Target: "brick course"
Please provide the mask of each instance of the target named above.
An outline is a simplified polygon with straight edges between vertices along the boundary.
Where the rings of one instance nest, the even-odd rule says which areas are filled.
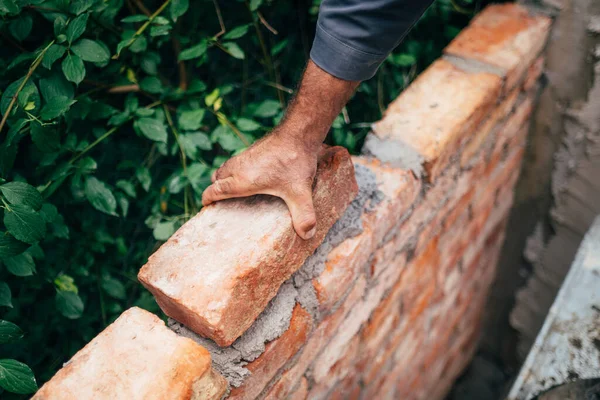
[[[286,206],[278,199],[250,199],[221,202],[209,207],[182,227],[142,268],[139,277],[168,315],[205,337],[215,363],[213,370],[207,350],[167,329],[158,318],[136,308],[125,313],[79,353],[36,395],[35,399],[111,398],[218,399],[225,393],[232,399],[375,399],[442,400],[475,351],[486,302],[505,235],[506,223],[524,152],[529,120],[535,105],[535,90],[544,65],[543,49],[550,24],[548,17],[533,15],[517,4],[490,5],[445,49],[446,57],[435,62],[390,105],[382,120],[375,124],[373,136],[419,161],[410,167],[368,149],[368,155],[350,157],[344,149],[332,148],[322,156],[314,192],[319,222],[317,236],[306,243],[294,235]],[[288,314],[270,315],[267,305],[285,281],[323,241],[328,231],[357,193],[352,162],[370,171],[375,187],[365,205],[354,202],[342,219],[346,225],[350,214],[356,229],[333,245],[327,238],[316,254],[320,267],[307,279],[287,280]],[[242,359],[234,341],[248,329],[261,312],[262,330],[272,328],[268,339],[254,338],[262,352],[257,357]],[[225,356],[248,376],[233,388],[217,371]],[[114,362],[114,354],[122,355],[120,362]]]

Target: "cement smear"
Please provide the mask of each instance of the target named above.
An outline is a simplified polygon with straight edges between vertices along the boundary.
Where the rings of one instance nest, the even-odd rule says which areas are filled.
[[[373,133],[369,133],[366,139],[362,150],[362,154],[375,157],[383,162],[402,169],[409,169],[413,171],[417,177],[421,177],[423,173],[423,158],[416,150],[404,143],[392,140],[381,139]]]

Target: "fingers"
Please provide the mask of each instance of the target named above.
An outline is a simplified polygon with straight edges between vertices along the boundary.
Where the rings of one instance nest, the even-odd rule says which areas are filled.
[[[299,192],[298,192],[291,196],[287,196],[283,197],[290,211],[294,228],[297,234],[302,238],[306,240],[311,239],[316,234],[316,215],[314,209],[312,197],[312,192],[310,188],[306,188]]]
[[[208,205],[214,202],[235,197],[241,197],[249,195],[247,186],[233,177],[228,177],[224,179],[218,179],[203,192],[202,197],[202,202],[204,206]]]

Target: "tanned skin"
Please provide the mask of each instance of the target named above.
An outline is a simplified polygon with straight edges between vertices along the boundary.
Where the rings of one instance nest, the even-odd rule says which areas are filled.
[[[277,196],[284,200],[290,211],[294,228],[298,235],[304,239],[310,239],[315,235],[317,222],[312,199],[312,186],[317,167],[317,154],[334,120],[351,97],[360,82],[339,79],[321,69],[310,60],[305,70],[296,96],[290,103],[282,122],[270,133],[237,156],[230,159],[212,175],[212,184],[203,192],[202,203],[207,205],[220,200],[262,194]]]

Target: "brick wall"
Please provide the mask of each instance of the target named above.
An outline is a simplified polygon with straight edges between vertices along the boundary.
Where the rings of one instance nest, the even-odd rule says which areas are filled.
[[[344,149],[330,148],[321,154],[313,196],[319,221],[317,235],[307,242],[296,237],[283,201],[268,197],[224,201],[206,208],[187,223],[151,257],[138,276],[170,318],[168,328],[155,316],[136,308],[127,311],[81,351],[36,394],[35,399],[219,399],[224,396],[233,399],[442,399],[469,360],[477,342],[486,297],[493,279],[523,154],[529,118],[535,102],[534,92],[544,61],[542,53],[550,23],[546,17],[534,15],[514,4],[489,6],[446,48],[444,57],[434,63],[390,105],[367,139],[362,156],[351,158]]]

